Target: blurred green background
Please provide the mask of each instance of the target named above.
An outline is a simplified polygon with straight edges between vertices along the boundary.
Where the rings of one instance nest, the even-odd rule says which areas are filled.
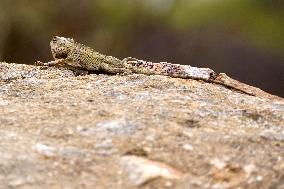
[[[193,66],[213,68],[216,72],[224,72],[236,79],[255,86],[277,95],[284,96],[284,0],[278,0],[79,0],[50,0],[46,1],[32,0],[0,0],[0,60],[4,61],[30,64],[37,60],[47,61],[52,59],[49,47],[49,42],[54,35],[70,37],[95,49],[100,52],[122,58],[130,56],[151,61],[164,61],[181,64],[189,64]]]

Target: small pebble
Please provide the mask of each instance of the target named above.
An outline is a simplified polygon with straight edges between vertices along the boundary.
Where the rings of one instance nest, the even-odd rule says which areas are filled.
[[[44,144],[39,144],[41,143],[35,145],[35,150],[42,155],[49,157],[51,157],[55,156],[55,148]]]
[[[193,150],[193,146],[189,144],[185,144],[184,146],[183,144],[183,149],[187,151],[192,151]]]

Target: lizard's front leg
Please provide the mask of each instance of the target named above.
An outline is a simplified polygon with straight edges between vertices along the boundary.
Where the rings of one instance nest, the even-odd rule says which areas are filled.
[[[55,59],[57,60],[46,62],[46,63],[39,61],[36,62],[37,65],[46,66],[50,66],[63,65],[64,64],[66,60],[64,59]]]
[[[80,68],[82,67],[77,66],[80,64],[73,62],[75,61],[71,61],[67,59],[57,59],[53,61],[50,61],[46,63],[39,61],[36,62],[36,65],[43,66],[54,66],[63,67],[67,68],[71,70],[76,74],[74,75],[87,75],[88,73],[88,71],[81,69]]]
[[[36,65],[45,66],[51,66],[64,67],[75,70],[81,70],[82,68],[82,67],[78,62],[68,59],[55,59],[54,61],[50,61],[45,63],[40,61],[38,61],[37,60]]]

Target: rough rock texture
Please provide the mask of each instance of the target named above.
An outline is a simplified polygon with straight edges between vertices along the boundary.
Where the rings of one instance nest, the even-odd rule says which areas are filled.
[[[206,83],[202,81],[171,78],[162,76],[128,75],[129,76],[94,74],[83,76],[75,76],[73,72],[62,68],[48,68],[14,64],[0,63],[0,189],[64,188],[68,189],[93,188],[170,188],[184,189],[189,188],[284,188],[284,100],[280,98],[267,98],[245,95],[216,84]]]

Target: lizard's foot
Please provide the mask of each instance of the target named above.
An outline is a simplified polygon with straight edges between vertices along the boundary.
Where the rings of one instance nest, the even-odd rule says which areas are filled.
[[[36,60],[35,65],[39,66],[43,66],[47,67],[50,66],[48,61],[47,63],[41,61],[37,61]]]
[[[55,59],[57,60],[47,62],[45,63],[40,61],[36,61],[35,65],[36,63],[36,65],[45,66],[56,66],[63,65],[65,61],[65,59]]]
[[[34,62],[34,65],[41,66],[45,65],[44,64],[44,62],[38,61]]]
[[[44,62],[38,61],[37,61],[33,63],[35,64],[33,65],[40,66],[41,66],[40,69],[43,70],[47,69],[49,67],[47,66],[46,66]]]

